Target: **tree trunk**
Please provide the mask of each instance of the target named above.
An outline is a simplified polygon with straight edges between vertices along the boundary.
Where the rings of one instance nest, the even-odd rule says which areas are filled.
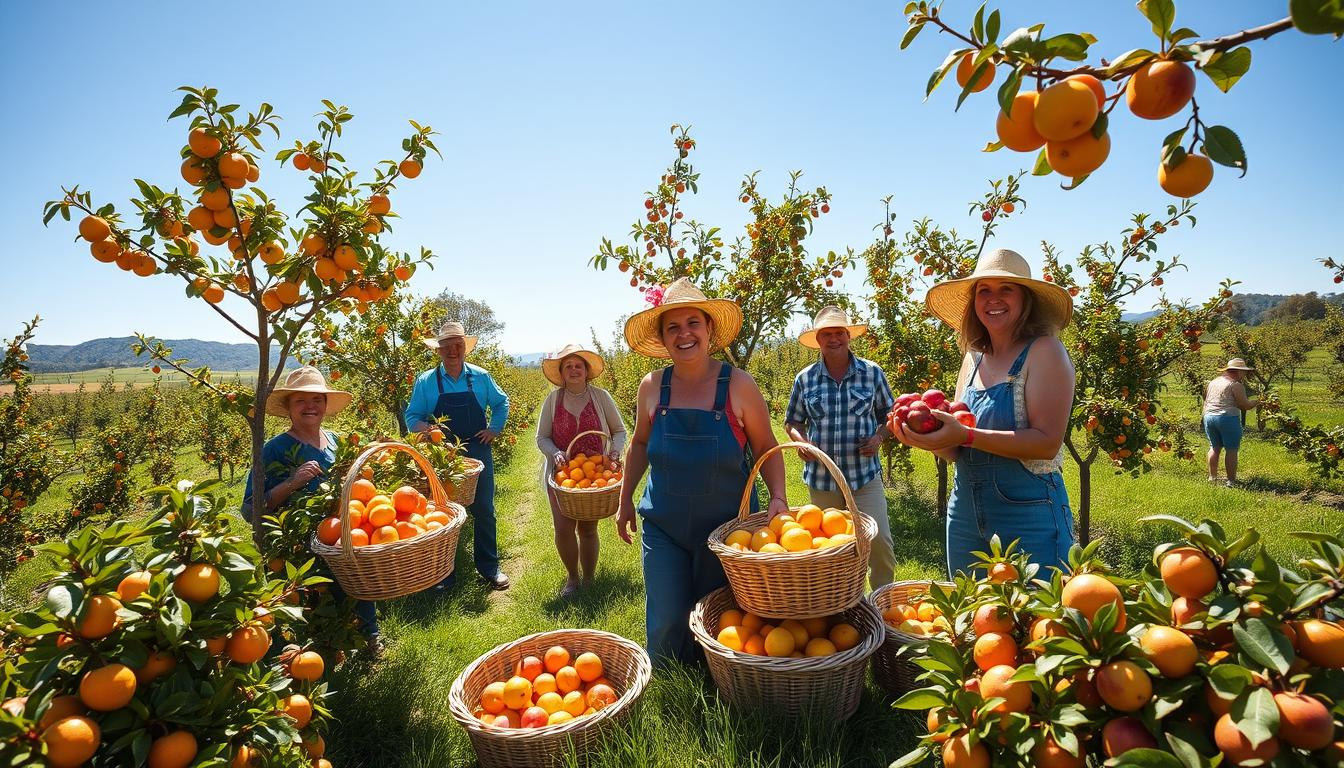
[[[935,456],[938,483],[937,484],[937,515],[939,519],[945,519],[947,512],[948,494],[949,488],[948,479],[948,463],[942,458]]]
[[[405,403],[399,400],[396,404],[396,409],[394,414],[397,422],[400,436],[404,437],[408,435],[409,429],[405,419]]]
[[[1077,537],[1079,545],[1086,547],[1090,542],[1090,514],[1091,492],[1090,472],[1093,458],[1086,461],[1079,461],[1079,496],[1077,524],[1078,528]]]
[[[223,467],[222,463],[216,464],[217,475],[217,479],[222,482],[223,478]]]
[[[258,534],[262,517],[267,511],[265,484],[265,468],[262,461],[262,455],[265,439],[265,402],[270,390],[269,382],[270,374],[269,357],[270,341],[269,330],[263,308],[258,307],[259,325],[258,343],[259,357],[252,414],[248,420],[250,429],[252,442],[250,480],[252,491],[252,522],[254,530],[254,539],[260,540]]]

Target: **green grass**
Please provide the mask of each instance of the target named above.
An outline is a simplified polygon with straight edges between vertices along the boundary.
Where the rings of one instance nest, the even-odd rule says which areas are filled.
[[[122,367],[116,368],[104,367],[75,372],[37,373],[33,375],[32,387],[39,392],[43,386],[58,384],[85,384],[87,392],[93,393],[110,374],[113,378],[115,384],[119,387],[127,383],[148,384],[158,377],[167,385],[185,385],[188,381],[185,375],[171,370],[165,370],[160,374],[155,374],[146,367]],[[230,382],[236,378],[246,381],[255,378],[255,371],[211,371],[212,379]]]

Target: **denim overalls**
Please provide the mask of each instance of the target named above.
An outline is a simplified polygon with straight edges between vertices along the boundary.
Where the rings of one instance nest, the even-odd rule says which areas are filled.
[[[999,456],[970,447],[963,447],[959,452],[952,491],[948,506],[946,530],[948,572],[969,571],[974,559],[972,551],[989,551],[989,538],[996,533],[1004,546],[1016,539],[1033,562],[1043,567],[1063,565],[1074,542],[1073,520],[1062,476],[1058,470],[1041,476],[1028,471],[1019,460]],[[1016,358],[1005,381],[983,390],[976,389],[972,384],[983,356],[978,356],[964,393],[964,400],[976,418],[976,428],[995,430],[1013,430],[1018,428],[1015,417],[1013,389],[1034,338]]]
[[[687,622],[697,600],[727,583],[720,561],[705,545],[709,534],[720,524],[735,517],[750,469],[744,450],[732,430],[726,404],[732,367],[722,363],[712,410],[670,408],[672,367],[663,369],[659,401],[648,442],[649,476],[637,510],[642,517],[642,561],[646,593],[647,648],[656,666],[662,666],[669,658],[693,663],[700,654]],[[753,493],[751,504],[753,513],[758,507]]]
[[[473,390],[473,375],[469,369],[463,371],[467,379],[467,392],[444,392],[443,371],[441,366],[435,370],[439,393],[432,415],[437,419],[447,416],[447,422],[440,427],[450,439],[459,439],[464,442],[467,456],[482,462],[485,466],[478,478],[475,499],[468,509],[473,519],[473,554],[475,567],[482,576],[492,579],[499,571],[499,561],[496,540],[496,517],[494,505],[495,481],[491,446],[480,442],[474,435],[488,427],[484,411]],[[453,575],[444,580],[446,585],[452,582]]]

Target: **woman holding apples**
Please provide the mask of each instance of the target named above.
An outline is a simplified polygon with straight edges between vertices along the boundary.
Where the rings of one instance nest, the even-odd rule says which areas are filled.
[[[1016,252],[1001,249],[982,256],[971,276],[934,285],[925,299],[929,311],[957,330],[964,358],[957,382],[956,399],[964,402],[971,416],[959,416],[938,392],[925,393],[923,405],[909,397],[903,419],[893,419],[893,432],[903,444],[928,450],[955,464],[955,478],[947,513],[946,542],[949,574],[971,569],[974,550],[989,551],[989,539],[996,534],[1004,544],[1014,540],[1040,566],[1063,566],[1074,541],[1073,520],[1062,476],[1063,442],[1072,406],[1075,379],[1072,364],[1057,334],[1071,318],[1072,302],[1066,291],[1052,283],[1032,279],[1029,264]]]

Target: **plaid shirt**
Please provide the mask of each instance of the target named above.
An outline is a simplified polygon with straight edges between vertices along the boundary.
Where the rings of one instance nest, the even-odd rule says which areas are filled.
[[[793,383],[785,421],[806,425],[806,437],[835,461],[853,490],[862,487],[878,476],[881,468],[878,455],[860,456],[859,443],[875,433],[894,403],[894,397],[882,370],[877,364],[851,354],[849,367],[839,382],[832,378],[821,360],[799,372]],[[837,491],[838,485],[820,462],[804,462],[804,480],[811,489]]]

